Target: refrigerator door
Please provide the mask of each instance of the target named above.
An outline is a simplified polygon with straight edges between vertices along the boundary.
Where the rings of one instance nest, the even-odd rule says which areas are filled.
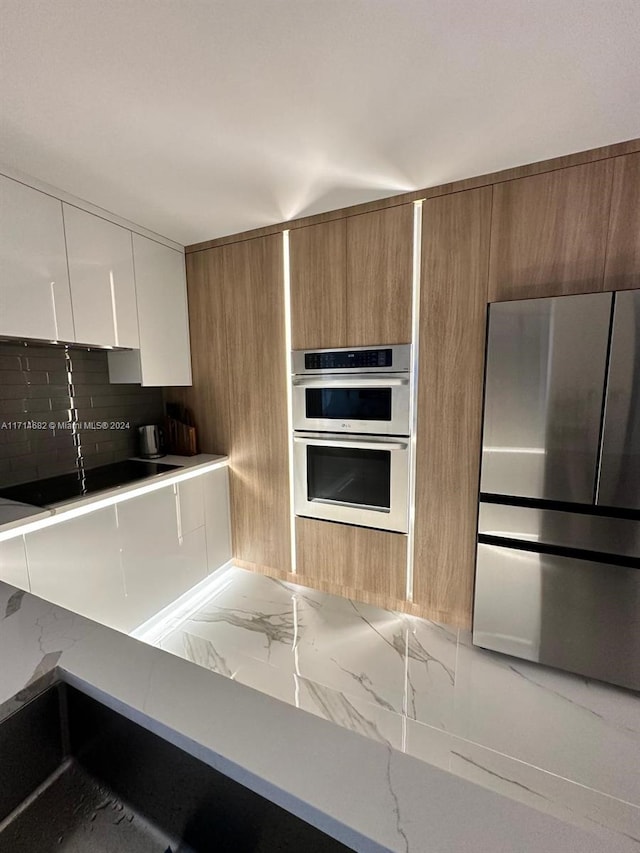
[[[610,563],[545,554],[509,547],[481,543],[478,547],[473,636],[475,645],[545,664],[640,691],[640,570]]]
[[[603,506],[640,509],[640,290],[616,292],[605,414],[600,474],[596,502]]]
[[[553,298],[528,300],[492,304],[489,315],[481,485],[482,493],[592,504],[594,499],[612,300],[610,293]]]

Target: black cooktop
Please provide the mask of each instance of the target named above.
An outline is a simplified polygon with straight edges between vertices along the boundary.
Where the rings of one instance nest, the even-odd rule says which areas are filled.
[[[104,490],[111,489],[176,469],[182,466],[163,463],[132,460],[126,460],[120,462],[85,470],[82,477],[79,473],[63,475],[14,486],[0,490],[0,497],[40,507],[47,507],[51,505]]]

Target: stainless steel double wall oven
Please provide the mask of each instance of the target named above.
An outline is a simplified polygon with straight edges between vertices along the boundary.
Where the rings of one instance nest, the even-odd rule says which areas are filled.
[[[410,345],[397,345],[328,350],[296,351],[292,353],[292,398],[294,439],[294,477],[295,511],[298,515],[399,532],[408,531],[408,497],[410,442]]]

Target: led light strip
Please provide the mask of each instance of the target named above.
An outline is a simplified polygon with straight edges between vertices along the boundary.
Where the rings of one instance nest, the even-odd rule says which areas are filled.
[[[224,460],[200,466],[182,473],[167,476],[160,480],[124,492],[93,500],[80,506],[52,510],[53,514],[44,518],[22,524],[5,531],[0,531],[0,542],[21,536],[81,516],[85,515],[100,509],[115,505],[166,487],[228,466],[228,461]]]
[[[231,559],[153,616],[129,633],[131,637],[154,646],[158,645],[169,635],[175,631],[203,606],[230,585],[232,579],[228,577],[229,569],[233,567]]]
[[[421,268],[422,215],[423,209],[423,200],[414,201],[413,236],[412,297],[412,339],[410,373],[411,379],[410,410],[410,437],[411,454],[409,468],[409,525],[407,543],[406,597],[408,601],[413,601],[415,529],[416,457],[417,413],[419,346]]]
[[[116,305],[115,286],[113,271],[109,272],[111,302],[115,346],[119,347],[119,337],[117,315]]]
[[[289,230],[284,230],[283,235],[283,275],[284,297],[285,327],[285,373],[287,401],[288,461],[290,516],[291,572],[295,574],[297,569],[295,526],[294,489],[293,427],[292,396],[292,368],[291,353],[292,343],[291,320],[291,284],[290,275]]]
[[[59,337],[59,331],[57,313],[56,303],[55,296],[55,283],[53,280],[50,284],[51,301],[55,333],[55,338],[57,343]]]

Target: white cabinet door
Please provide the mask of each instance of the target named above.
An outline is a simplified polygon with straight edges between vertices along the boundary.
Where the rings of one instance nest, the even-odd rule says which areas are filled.
[[[4,581],[23,590],[30,591],[29,577],[27,567],[24,541],[22,536],[18,536],[0,543],[0,580]]]
[[[111,506],[25,535],[26,550],[32,593],[102,623],[124,630],[125,594],[121,564],[115,508]]]
[[[75,341],[71,304],[61,201],[0,175],[0,335],[48,340]]]
[[[180,512],[179,521],[181,532],[185,534],[205,525],[204,509],[203,476],[198,476],[193,478],[179,482],[177,485],[179,500],[179,508]]]
[[[204,497],[204,506],[207,549],[208,571],[212,572],[219,568],[231,559],[232,555],[231,542],[229,486],[229,469],[225,467],[209,472],[196,479],[202,482]]]
[[[203,526],[184,534],[180,526],[179,499],[176,486],[169,486],[117,504],[119,537],[121,543],[126,593],[126,630],[133,630],[204,578],[207,573],[205,534]]]
[[[139,344],[138,325],[131,232],[113,223],[63,202],[64,219],[76,342],[109,346],[138,348]]]
[[[133,238],[134,260],[140,341],[139,363],[134,353],[109,353],[110,378],[112,382],[140,382],[145,386],[183,386],[192,384],[184,254],[178,251],[134,233]]]

